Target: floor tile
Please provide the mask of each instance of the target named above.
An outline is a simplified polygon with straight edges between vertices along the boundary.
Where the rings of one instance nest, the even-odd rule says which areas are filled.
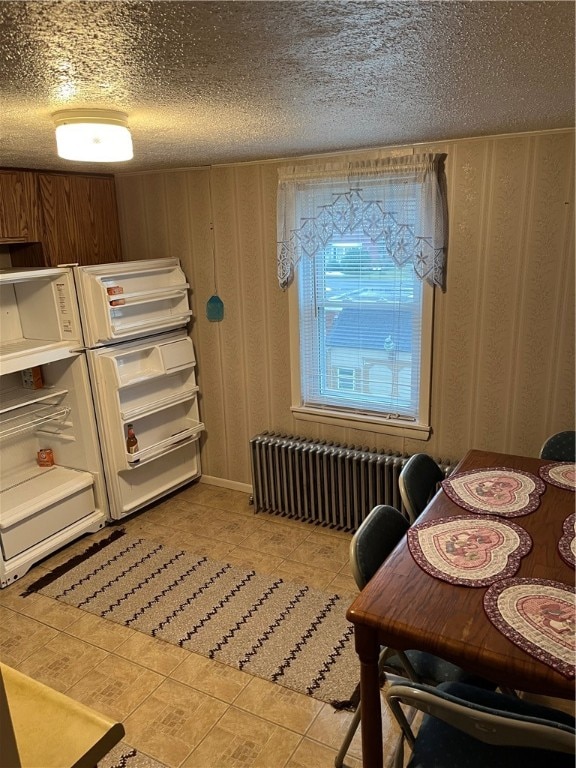
[[[288,581],[305,584],[319,590],[327,590],[328,586],[338,574],[331,571],[288,559],[284,559],[274,574]]]
[[[231,707],[184,763],[183,768],[284,768],[300,740],[298,734],[274,724],[265,721],[246,712]]]
[[[108,656],[107,652],[64,633],[59,633],[41,648],[19,663],[17,667],[23,673],[61,692],[68,693],[73,686]]]
[[[0,592],[0,649],[3,660],[103,713],[123,721],[127,731],[115,762],[103,762],[101,768],[118,768],[123,750],[138,749],[138,768],[279,768],[309,766],[330,768],[351,713],[336,712],[328,705],[279,686],[35,593],[24,599],[19,595],[26,586],[112,533],[112,526],[85,537],[44,560],[13,585]],[[145,510],[125,518],[116,528],[124,528],[128,533],[290,581],[299,582],[318,589],[342,593],[351,583],[347,552],[351,535],[319,528],[302,522],[264,513],[255,515],[247,494],[196,482]],[[353,742],[346,765],[359,767],[360,735]]]
[[[169,526],[143,520],[129,528],[130,533],[139,537],[163,544],[168,547],[179,550],[183,549],[195,554],[219,560],[225,560],[228,553],[234,548],[233,544],[197,534],[187,530],[171,528]]]
[[[286,768],[333,768],[337,751],[304,737],[287,764]],[[361,768],[361,762],[353,758],[347,758],[345,761],[346,768]]]
[[[248,494],[224,488],[203,483],[198,483],[188,487],[182,491],[182,498],[202,504],[207,506],[214,507],[230,511],[240,511],[249,512],[253,509],[248,502]]]
[[[314,564],[321,568],[328,570],[338,571],[347,563],[349,556],[349,540],[321,532],[313,532],[306,540],[297,547],[291,555],[290,559],[308,564]]]
[[[344,596],[345,595],[349,597],[351,602],[359,593],[356,583],[352,575],[346,575],[342,573],[338,573],[327,586],[328,589]]]
[[[254,569],[258,573],[274,575],[283,561],[283,557],[270,555],[264,552],[240,546],[241,547],[234,547],[226,556],[225,561],[233,565]]]
[[[168,678],[125,720],[126,740],[152,757],[168,766],[178,767],[192,751],[205,737],[222,716],[228,707],[225,703]],[[197,768],[203,764],[196,763]]]
[[[96,615],[75,609],[76,620],[65,629],[66,633],[92,644],[107,651],[113,651],[119,646],[136,633],[136,631],[129,628],[104,619]]]
[[[189,652],[172,644],[157,640],[139,631],[132,631],[131,635],[120,645],[114,650],[117,655],[141,665],[164,676],[168,676],[189,656]]]
[[[23,576],[4,588],[0,589],[0,605],[12,608],[19,611],[24,604],[23,601],[28,599],[21,594],[27,589],[27,587],[49,572],[49,568],[43,563],[39,563],[34,566]]]
[[[96,665],[66,692],[73,698],[117,720],[123,720],[147,699],[150,694],[157,689],[164,679],[164,677],[149,669],[109,653],[100,664]]]
[[[183,501],[176,503],[173,501],[169,504],[163,505],[162,513],[151,518],[151,521],[160,524],[165,524],[169,521],[172,527],[201,535],[206,535],[207,527],[211,524],[212,520],[218,516],[221,510],[204,505]]]
[[[295,530],[274,522],[263,522],[255,532],[248,536],[242,544],[243,547],[254,549],[277,557],[288,558],[298,545],[305,541],[309,533],[303,528]]]
[[[33,619],[27,617],[0,605],[0,659],[9,666],[16,667],[28,657],[41,650],[49,642],[59,634],[57,630]]]
[[[175,529],[169,525],[156,523],[158,522],[143,520],[140,525],[136,525],[128,529],[131,535],[135,535],[141,538],[150,540],[174,549],[181,549],[183,537],[182,532]]]
[[[321,743],[337,751],[339,748],[347,732],[350,723],[353,717],[353,713],[346,711],[338,711],[328,704],[324,704],[306,733],[308,738]],[[359,735],[356,735],[349,753],[357,753],[358,749],[354,747],[359,746]],[[357,740],[358,745],[354,744]]]
[[[128,765],[131,768],[165,768],[165,766],[152,758],[145,754],[123,740],[118,744],[98,762],[97,768],[127,768]]]
[[[306,733],[307,738],[320,743],[333,749],[335,753],[339,750],[353,716],[352,712],[339,712],[333,709],[329,704],[325,704]],[[400,736],[400,730],[392,716],[383,696],[381,702],[381,709],[384,761],[385,766],[392,761]],[[347,753],[346,765],[352,765],[354,760],[361,762],[362,751],[361,746],[361,730],[359,726],[353,738]]]
[[[56,629],[62,630],[67,628],[77,620],[78,613],[78,609],[57,601],[38,593],[33,593],[22,599],[19,609],[21,613],[31,618],[35,618]]]
[[[170,675],[171,678],[228,703],[232,703],[251,680],[251,676],[234,668],[211,660],[207,658],[191,652],[184,652],[187,656]]]
[[[261,523],[236,513],[222,510],[216,510],[212,518],[199,529],[200,534],[203,530],[203,535],[208,536],[237,545],[244,542],[260,528]]]
[[[235,706],[270,721],[288,728],[304,735],[322,707],[322,702],[266,680],[253,677],[235,701]]]

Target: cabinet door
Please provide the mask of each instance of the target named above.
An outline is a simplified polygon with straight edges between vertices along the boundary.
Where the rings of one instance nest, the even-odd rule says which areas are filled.
[[[40,240],[40,227],[36,181],[36,173],[23,171],[0,170],[0,242],[14,241],[31,242]]]
[[[44,220],[44,247],[49,264],[74,263],[85,265],[122,261],[114,178],[110,176],[91,176],[42,173],[38,175],[41,202]]]

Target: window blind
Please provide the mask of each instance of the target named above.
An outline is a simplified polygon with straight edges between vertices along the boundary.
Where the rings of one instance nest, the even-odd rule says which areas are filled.
[[[303,405],[311,407],[327,407],[396,418],[414,419],[417,415],[420,385],[421,315],[421,284],[408,257],[401,266],[394,260],[403,247],[403,232],[415,231],[417,212],[416,190],[403,189],[402,198],[395,201],[393,195],[387,199],[388,227],[374,240],[367,237],[362,226],[344,228],[344,233],[335,232],[315,254],[314,258],[303,256],[299,266],[300,348],[301,392]],[[331,184],[313,183],[300,190],[297,197],[299,217],[304,220],[320,208],[329,205],[340,192]],[[361,191],[365,200],[378,193],[378,187],[364,184]]]

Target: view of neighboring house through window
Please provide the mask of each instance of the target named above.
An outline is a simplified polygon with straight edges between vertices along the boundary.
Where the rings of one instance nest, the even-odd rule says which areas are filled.
[[[353,235],[347,240],[340,239],[331,242],[313,259],[302,259],[298,266],[300,330],[300,365],[302,401],[309,405],[327,405],[381,414],[390,413],[416,418],[418,409],[421,353],[421,300],[422,284],[417,278],[411,263],[400,268],[395,264],[382,243],[372,243]]]
[[[433,289],[416,270],[423,265],[427,244],[418,235],[428,214],[423,208],[422,186],[412,179],[404,180],[389,172],[380,177],[374,174],[358,181],[337,178],[304,180],[296,185],[293,204],[297,226],[290,234],[299,257],[294,265],[296,301],[291,302],[291,311],[297,313],[298,391],[293,393],[293,410],[297,416],[336,418],[425,431],[429,429],[429,391],[430,387]]]

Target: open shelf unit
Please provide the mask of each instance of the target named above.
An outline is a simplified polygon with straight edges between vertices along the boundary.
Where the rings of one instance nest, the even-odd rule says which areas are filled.
[[[37,390],[30,390],[23,388],[16,388],[5,393],[0,402],[0,441],[8,437],[13,437],[26,432],[32,431],[49,422],[62,422],[70,414],[70,408],[61,405],[61,399],[67,394],[67,390],[60,390],[52,388],[44,388]]]

